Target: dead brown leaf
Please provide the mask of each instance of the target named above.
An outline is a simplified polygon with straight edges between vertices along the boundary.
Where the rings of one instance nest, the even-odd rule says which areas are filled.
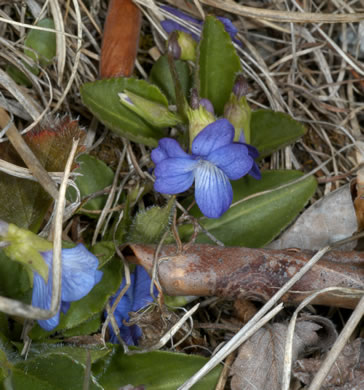
[[[324,383],[322,389],[339,390],[350,390],[357,389],[359,390],[364,388],[364,339],[358,338],[353,342],[345,346],[331,370]],[[298,379],[306,385],[310,383],[325,357],[323,355],[321,359],[316,358],[312,358],[297,360],[293,370],[294,377]]]
[[[285,231],[279,238],[268,245],[267,248],[277,249],[281,249],[293,247],[295,248],[317,250],[335,241],[349,237],[357,231],[358,225],[349,185],[345,185],[335,191],[330,193],[315,203],[309,208],[296,220],[294,224]],[[340,247],[339,250],[351,250],[355,248],[357,242],[353,242]]]
[[[257,332],[240,348],[239,353],[232,367],[231,372],[232,377],[231,386],[231,390],[258,390],[277,390],[281,388],[281,384],[283,366],[285,342],[286,341],[287,325],[281,323],[278,323],[262,328]],[[319,344],[320,340],[318,332],[322,327],[316,323],[311,321],[302,321],[297,323],[293,343],[293,362],[308,349],[313,347]]]

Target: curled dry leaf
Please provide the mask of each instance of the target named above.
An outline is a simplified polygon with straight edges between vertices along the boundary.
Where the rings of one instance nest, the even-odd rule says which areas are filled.
[[[104,27],[104,32],[101,51],[100,66],[100,78],[120,77],[119,76],[127,77],[132,74],[136,57],[138,47],[141,22],[141,13],[138,7],[134,4],[132,0],[111,0],[109,4],[107,16]]]
[[[364,389],[364,339],[359,338],[347,345],[346,345],[333,366],[322,387],[322,390],[328,389],[343,390]],[[324,355],[322,359],[311,358],[307,359],[297,360],[293,370],[293,375],[306,385],[309,385],[325,357]]]
[[[271,249],[298,248],[303,249],[318,250],[327,245],[339,240],[349,237],[358,230],[358,225],[349,184],[345,185],[337,190],[330,193],[315,203],[309,208],[296,220],[294,224],[283,233],[280,238],[271,243],[266,247]],[[340,247],[340,250],[351,250],[355,248],[357,242],[352,242]]]
[[[237,357],[232,366],[231,373],[232,377],[231,384],[231,390],[257,390],[277,390],[281,388],[281,382],[284,358],[284,352],[287,329],[287,325],[281,323],[278,323],[262,328],[253,335],[240,349]],[[312,348],[318,344],[320,339],[318,332],[322,326],[310,321],[303,321],[297,323],[293,340],[293,345],[292,356],[294,362],[308,348]]]
[[[177,255],[175,246],[164,246],[160,255],[163,259],[158,266],[158,277],[162,287],[168,295],[177,296],[193,295],[198,296],[217,296],[236,299],[246,298],[265,301],[275,294],[283,285],[307,263],[314,253],[310,251],[303,251],[256,249],[233,247],[217,247],[212,245],[196,244],[190,246],[187,250]],[[291,304],[297,304],[315,291],[330,287],[343,287],[357,289],[364,289],[364,252],[351,252],[331,251],[322,257],[320,261],[309,270],[293,287],[290,292],[282,296],[282,301]],[[348,296],[343,294],[326,293],[318,296],[313,303],[338,307],[354,308],[362,294]],[[136,255],[128,257],[128,261],[141,265],[151,274],[152,270],[155,246],[133,244],[129,246]]]

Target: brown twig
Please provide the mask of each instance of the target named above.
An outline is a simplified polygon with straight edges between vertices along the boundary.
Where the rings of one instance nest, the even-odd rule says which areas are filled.
[[[277,250],[240,248],[222,248],[210,245],[193,245],[183,253],[176,255],[176,248],[172,246],[167,246],[162,249],[160,254],[163,258],[158,267],[160,283],[168,295],[175,295],[218,296],[228,298],[250,298],[262,301],[268,300],[309,261],[314,252],[307,251]],[[329,287],[337,286],[355,289],[364,289],[364,252],[354,252],[332,251],[324,256],[318,264],[314,265],[308,273],[296,283],[292,289],[282,297],[282,301],[291,304],[298,304],[313,292]],[[360,294],[347,296],[335,294],[322,294],[313,303],[330,306],[352,308],[357,304]],[[130,245],[136,257],[130,257],[129,260],[145,267],[151,273],[154,250],[154,246]]]

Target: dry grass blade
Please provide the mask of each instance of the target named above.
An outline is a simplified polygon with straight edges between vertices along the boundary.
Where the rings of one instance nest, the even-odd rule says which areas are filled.
[[[18,166],[14,164],[8,162],[4,160],[0,159],[0,171],[4,172],[12,176],[25,179],[36,181],[38,181],[36,177],[33,175],[29,169]],[[63,172],[47,172],[51,179],[56,181],[57,183],[62,179],[64,175]],[[75,175],[77,174],[72,174]]]
[[[346,14],[327,14],[323,13],[291,12],[258,8],[243,6],[232,1],[220,0],[199,0],[204,4],[212,6],[234,14],[252,18],[259,18],[271,21],[276,21],[294,23],[346,23],[359,22],[364,20],[364,13]]]
[[[50,311],[55,313],[59,310],[61,295],[61,284],[62,264],[61,260],[62,242],[63,218],[64,211],[66,200],[65,196],[66,196],[67,183],[71,170],[72,165],[77,151],[79,140],[73,140],[73,145],[64,170],[64,177],[59,190],[59,196],[56,205],[56,209],[53,227],[53,233],[54,237],[53,244],[52,278],[53,282],[52,287],[52,297]]]
[[[111,189],[108,196],[106,203],[98,220],[93,236],[92,241],[92,245],[95,245],[98,235],[107,216],[109,212],[115,197],[119,176],[126,153],[126,145],[120,157],[118,165],[115,174]]]
[[[2,84],[6,90],[7,90],[14,96],[33,119],[37,119],[40,115],[41,109],[27,93],[16,84],[12,78],[4,71],[0,68],[0,84]]]
[[[76,52],[72,69],[71,74],[69,78],[66,86],[63,91],[63,93],[61,97],[56,105],[53,110],[53,113],[57,113],[63,102],[70,90],[73,82],[79,69],[80,58],[81,54],[82,40],[82,23],[80,10],[79,5],[77,0],[73,0],[75,11],[77,26],[77,39],[78,37],[77,43]]]
[[[63,76],[66,60],[66,38],[64,34],[64,27],[63,18],[58,0],[51,0],[50,5],[55,26],[56,30],[62,32],[56,34],[57,48],[57,61],[58,79],[58,83],[60,86]]]
[[[30,25],[25,23],[18,22],[4,18],[0,17],[0,22],[2,22],[10,24],[14,26],[24,27],[27,28],[42,31],[52,32],[56,32],[58,34],[62,34],[68,37],[77,39],[78,37],[72,34],[67,33],[53,29],[44,27]]]

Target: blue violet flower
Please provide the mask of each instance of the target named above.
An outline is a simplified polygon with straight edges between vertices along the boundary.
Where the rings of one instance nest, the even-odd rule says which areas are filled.
[[[127,345],[137,345],[139,340],[142,335],[142,331],[138,325],[125,326],[124,321],[128,322],[130,318],[129,316],[129,312],[136,312],[145,307],[154,300],[150,294],[150,287],[151,279],[145,269],[141,266],[136,266],[135,271],[130,276],[131,280],[131,284],[126,292],[123,296],[115,309],[114,316],[120,330],[120,335]],[[126,282],[125,278],[124,278],[120,287],[114,296],[110,299],[110,305],[112,306],[121,291],[125,286]],[[110,343],[118,343],[117,338],[110,323],[109,322],[110,338]],[[157,296],[158,292],[154,286],[154,295]]]
[[[258,155],[258,151],[252,146],[241,142],[237,143],[233,141],[235,131],[233,126],[227,119],[219,119],[205,127],[195,138],[192,143],[192,155],[187,154],[175,139],[163,138],[159,141],[159,146],[151,152],[151,157],[156,166],[155,171],[156,180],[153,188],[158,192],[166,194],[179,194],[190,188],[195,180],[195,196],[196,202],[203,214],[210,218],[218,218],[229,208],[233,197],[233,192],[229,180],[236,180],[247,174],[259,180],[261,176],[258,166],[254,160]]]
[[[97,257],[87,250],[84,245],[78,244],[75,248],[62,249],[62,266],[61,297],[61,307],[59,312],[53,317],[47,320],[38,320],[39,325],[48,332],[53,329],[59,324],[60,314],[60,310],[64,313],[68,310],[71,302],[79,300],[88,294],[97,283],[101,280],[103,273],[97,270],[99,263]],[[48,283],[35,271],[34,274],[32,300],[32,305],[44,309],[50,309],[52,293],[52,268],[53,250],[41,253],[49,269]]]
[[[197,34],[193,31],[187,27],[183,26],[182,24],[168,18],[160,22],[164,30],[170,35],[173,31],[183,31],[190,34],[197,42],[200,40],[200,35],[203,25],[203,21],[197,19],[173,7],[169,6],[161,6],[162,9],[182,20],[194,25],[199,30],[199,34]],[[218,20],[223,23],[226,31],[230,36],[232,40],[240,46],[242,46],[242,42],[236,38],[235,38],[238,31],[231,21],[227,18],[221,17],[217,17]]]

